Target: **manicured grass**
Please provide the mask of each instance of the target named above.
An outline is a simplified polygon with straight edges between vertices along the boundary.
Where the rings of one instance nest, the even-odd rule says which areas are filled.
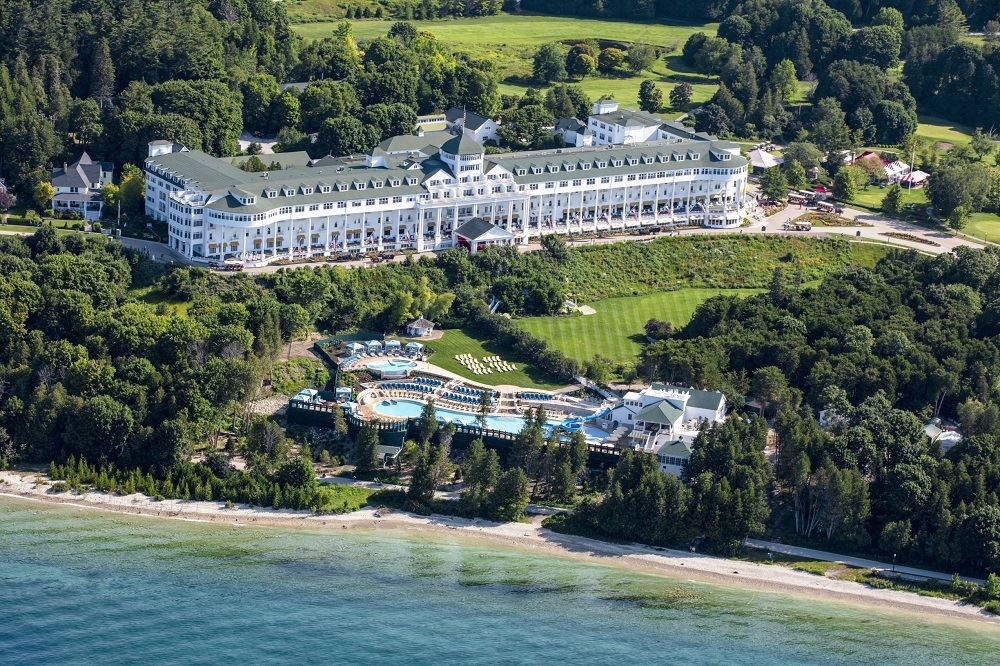
[[[751,289],[727,289],[689,288],[632,297],[614,298],[594,302],[592,306],[598,313],[593,315],[537,317],[527,318],[519,321],[524,329],[547,342],[550,346],[579,361],[587,361],[600,354],[615,361],[634,360],[645,338],[644,325],[651,318],[668,321],[676,327],[686,324],[699,304],[716,295],[730,295],[745,296],[762,291]]]
[[[429,357],[429,362],[476,382],[493,385],[509,384],[531,388],[552,389],[564,385],[547,373],[526,364],[523,360],[513,356],[508,349],[502,348],[488,340],[477,338],[459,329],[445,330],[443,338],[425,343],[427,347],[435,352]],[[517,366],[517,371],[482,375],[476,375],[457,361],[455,355],[468,354],[478,358],[496,355]]]
[[[35,226],[10,224],[4,225],[0,224],[0,232],[6,232],[22,234],[33,234],[40,228]],[[61,234],[84,233],[84,232],[76,230],[64,228],[58,225],[63,224],[61,221],[52,225],[57,234]]]
[[[860,190],[858,194],[848,205],[866,209],[876,212],[881,212],[881,204],[889,188],[882,188],[875,185],[871,185],[866,189]],[[925,188],[916,188],[911,190],[904,188],[902,194],[902,204],[907,204],[926,205],[928,201]]]
[[[497,65],[502,83],[500,92],[522,94],[529,86],[532,58],[539,45],[546,43],[588,39],[646,43],[671,50],[674,55],[657,61],[649,71],[636,76],[615,78],[592,75],[579,83],[592,98],[611,93],[622,105],[636,105],[639,84],[646,78],[651,78],[663,84],[665,99],[672,85],[685,81],[694,85],[694,102],[706,101],[716,89],[715,78],[691,72],[681,63],[678,54],[686,39],[695,32],[715,33],[718,24],[692,24],[606,20],[575,17],[521,14],[517,15],[502,14],[490,17],[427,21],[412,21],[418,28],[432,33],[451,50],[489,59]],[[391,25],[391,21],[364,20],[352,22],[354,36],[359,41],[384,35]],[[294,30],[308,41],[332,34],[337,22],[318,22],[294,25]]]
[[[994,213],[975,213],[970,216],[966,226],[960,231],[967,235],[996,243],[1000,241],[1000,216]]]
[[[939,143],[947,143],[955,145],[968,143],[974,130],[966,126],[944,119],[932,116],[920,115],[917,132],[917,136],[929,140]]]

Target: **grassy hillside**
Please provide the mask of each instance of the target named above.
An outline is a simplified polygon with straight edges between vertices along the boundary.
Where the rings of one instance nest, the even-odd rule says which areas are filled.
[[[679,61],[680,48],[691,34],[702,31],[713,35],[718,24],[679,24],[591,19],[574,17],[519,14],[515,15],[502,14],[490,17],[427,21],[412,21],[418,28],[432,33],[453,50],[491,59],[497,64],[502,79],[501,92],[522,94],[529,86],[532,56],[541,44],[555,42],[570,42],[588,39],[645,43],[672,50],[675,55],[657,61],[649,71],[637,76],[614,78],[595,76],[584,79],[580,84],[591,97],[596,98],[604,94],[613,94],[618,101],[627,105],[637,105],[638,86],[649,77],[662,83],[666,93],[672,85],[685,81],[693,85],[695,102],[707,100],[714,93],[716,86],[714,78],[691,72]],[[387,20],[351,21],[355,37],[359,41],[385,35],[392,22]],[[294,25],[294,30],[308,40],[321,38],[333,32],[336,22],[315,22]]]
[[[849,264],[873,265],[887,250],[879,246],[852,244],[842,240],[787,236],[729,235],[712,237],[696,236],[667,237],[648,243],[630,242],[580,248],[572,253],[566,271],[570,297],[579,302],[587,303],[606,298],[630,296],[695,287],[715,289],[767,287],[775,268],[779,267],[790,273],[802,270],[805,280],[813,280]]]
[[[604,299],[591,304],[597,312],[594,316],[534,317],[521,320],[523,328],[570,357],[586,362],[599,353],[616,361],[634,360],[644,339],[644,326],[649,319],[654,318],[670,322],[676,327],[684,325],[689,321],[697,306],[709,298],[718,295],[746,296],[760,291],[751,289],[728,289],[688,288],[632,297]]]

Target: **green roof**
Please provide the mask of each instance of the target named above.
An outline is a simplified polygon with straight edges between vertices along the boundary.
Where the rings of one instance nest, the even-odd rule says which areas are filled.
[[[665,444],[657,451],[657,455],[668,456],[680,459],[689,459],[691,454],[691,445],[680,440],[676,440]]]
[[[683,411],[678,408],[666,400],[661,400],[642,409],[635,417],[635,421],[654,423],[665,425],[672,425],[678,421],[683,415]]]
[[[483,146],[473,139],[467,136],[463,133],[462,135],[453,137],[441,145],[441,150],[453,155],[465,155],[482,154],[484,151]]]

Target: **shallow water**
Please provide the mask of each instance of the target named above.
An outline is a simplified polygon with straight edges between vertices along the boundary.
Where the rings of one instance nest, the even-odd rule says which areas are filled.
[[[95,512],[0,498],[0,664],[378,663],[492,663],[545,664],[563,663],[816,664],[994,664],[1000,647],[1000,632],[989,626],[955,624],[652,576],[554,556],[541,556],[454,539],[391,533],[329,533],[191,523]]]

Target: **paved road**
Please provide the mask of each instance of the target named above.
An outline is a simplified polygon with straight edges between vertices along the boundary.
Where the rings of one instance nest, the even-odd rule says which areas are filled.
[[[807,232],[782,230],[781,225],[808,211],[800,206],[788,205],[785,209],[766,219],[760,219],[749,226],[730,229],[708,229],[699,227],[670,232],[676,235],[718,235],[722,234],[803,235],[818,237],[831,235],[870,242],[877,242],[915,250],[929,254],[949,253],[961,245],[982,250],[984,242],[954,235],[941,230],[930,229],[862,210],[845,208],[843,216],[871,226],[834,228],[817,228]],[[182,264],[187,263],[186,258],[161,243],[124,237],[120,239],[124,246],[147,251],[157,261]],[[567,236],[567,242],[571,247],[648,240],[664,235],[626,235],[576,240]],[[332,265],[350,268],[372,265],[370,261],[366,259],[347,262],[314,262],[284,266],[266,266],[246,269],[246,273],[259,274],[273,273],[283,268],[294,267]],[[902,233],[911,235],[924,241],[908,240],[886,236],[887,233]],[[517,245],[519,251],[526,252],[540,249],[540,244]],[[406,258],[400,253],[392,261],[401,262]],[[425,252],[430,257],[434,252]]]
[[[755,539],[747,539],[746,544],[752,547],[769,550],[787,555],[831,562],[836,562],[868,569],[887,571],[893,571],[903,575],[950,582],[953,575],[913,567],[893,565],[888,563],[811,549]],[[962,576],[962,580],[982,585],[985,581],[981,579]]]

